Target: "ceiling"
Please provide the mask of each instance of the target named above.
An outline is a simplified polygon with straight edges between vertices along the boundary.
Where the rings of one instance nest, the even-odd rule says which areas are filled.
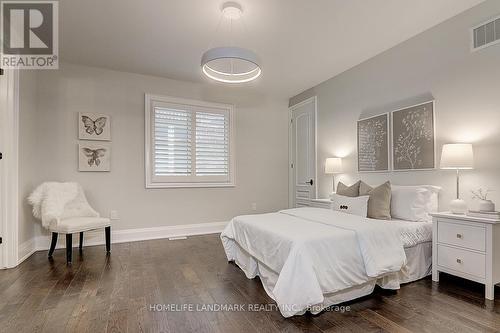
[[[243,85],[241,89],[249,88],[285,97],[290,97],[338,74],[470,8],[484,0],[238,0],[244,11],[244,20],[233,23],[233,45],[249,48],[255,51],[262,59],[263,75],[255,82]],[[227,44],[229,33],[227,25],[221,25],[216,35],[216,29],[221,16],[220,10],[223,0],[60,0],[60,56],[63,61],[124,71],[197,82],[210,81],[203,77],[200,68],[200,57],[207,48]]]

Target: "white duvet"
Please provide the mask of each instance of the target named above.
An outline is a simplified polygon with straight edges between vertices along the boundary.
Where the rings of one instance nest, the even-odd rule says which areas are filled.
[[[399,272],[405,267],[406,261],[404,245],[416,243],[415,232],[405,232],[402,223],[370,219],[326,209],[308,207],[284,210],[276,213],[240,216],[234,218],[222,232],[221,237],[228,260],[236,261],[238,246],[268,268],[277,273],[278,277],[270,295],[277,303],[282,314],[286,317],[294,315],[302,310],[323,302],[325,294],[347,289],[390,274]],[[414,237],[403,237],[406,233]]]

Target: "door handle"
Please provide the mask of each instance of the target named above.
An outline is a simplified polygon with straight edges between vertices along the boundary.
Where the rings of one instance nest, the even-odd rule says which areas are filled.
[[[312,187],[313,183],[313,179],[309,180],[311,181],[305,182],[311,185]]]

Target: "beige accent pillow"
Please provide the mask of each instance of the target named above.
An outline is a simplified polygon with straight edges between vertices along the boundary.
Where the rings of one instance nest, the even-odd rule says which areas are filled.
[[[336,194],[343,196],[352,197],[358,197],[359,195],[359,189],[361,182],[362,181],[359,181],[354,184],[350,186],[347,186],[341,182],[338,183],[336,191]]]
[[[391,186],[389,181],[377,187],[373,188],[365,183],[361,181],[359,192],[359,196],[369,195],[368,206],[368,217],[376,219],[391,219],[390,209],[391,199]]]

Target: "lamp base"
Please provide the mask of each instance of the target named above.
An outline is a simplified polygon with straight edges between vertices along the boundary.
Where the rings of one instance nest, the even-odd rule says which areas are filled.
[[[456,214],[465,214],[467,211],[467,205],[465,201],[460,199],[455,199],[450,202],[450,209],[451,213]]]

